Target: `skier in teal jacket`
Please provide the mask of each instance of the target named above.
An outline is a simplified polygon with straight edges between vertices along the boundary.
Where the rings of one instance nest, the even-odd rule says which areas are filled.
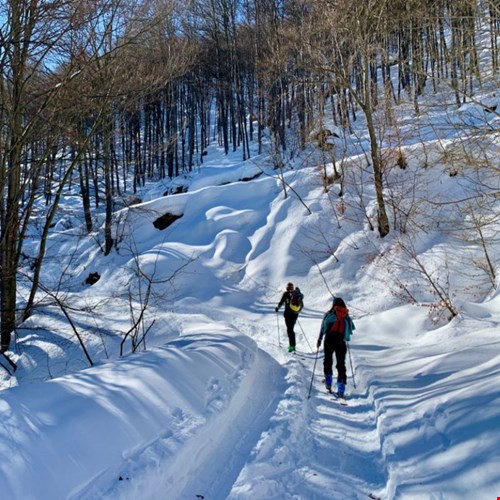
[[[337,374],[337,394],[340,398],[344,397],[347,380],[345,361],[347,350],[346,342],[350,340],[352,334],[355,329],[355,325],[349,315],[349,311],[346,306],[344,301],[339,296],[333,299],[332,308],[324,315],[317,344],[318,350],[321,345],[323,337],[325,338],[324,349],[324,363],[323,361],[325,380],[325,384],[327,391],[331,392],[333,379],[333,353],[335,353]]]

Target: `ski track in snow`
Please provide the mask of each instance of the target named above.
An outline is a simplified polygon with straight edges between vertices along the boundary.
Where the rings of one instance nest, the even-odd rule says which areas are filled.
[[[216,500],[295,499],[365,499],[373,491],[382,491],[386,485],[387,475],[382,457],[373,403],[359,387],[351,390],[348,407],[338,405],[324,390],[322,383],[322,353],[318,356],[310,400],[308,394],[316,353],[309,353],[303,334],[298,335],[304,350],[295,355],[286,352],[285,346],[279,347],[271,336],[273,323],[253,322],[249,324],[240,319],[235,321],[238,328],[251,336],[267,335],[268,339],[266,349],[279,363],[269,362],[269,356],[258,348],[242,374],[241,384],[227,407],[218,408],[214,417],[200,423],[192,422],[178,414],[178,426],[129,456],[116,473],[112,486],[106,490],[102,485],[109,484],[110,474],[105,472],[106,481],[86,489],[77,499],[130,500],[142,497],[152,500],[173,499],[177,500],[206,499]],[[181,427],[186,438],[184,442],[178,442]],[[196,439],[199,432],[212,439]],[[117,472],[123,480],[116,481]]]
[[[354,498],[366,498],[369,492],[385,487],[386,476],[381,458],[380,444],[372,405],[361,395],[351,396],[349,407],[338,406],[331,396],[323,392],[321,359],[319,358],[310,399],[307,398],[313,366],[313,358],[306,358],[306,362],[292,358],[286,365],[288,369],[287,380],[290,384],[274,418],[279,424],[264,436],[255,452],[254,460],[244,469],[229,498],[239,499],[262,498],[283,498],[283,492],[287,492],[285,498],[309,499]],[[270,470],[270,462],[275,470]]]
[[[101,482],[86,488],[72,499],[130,499],[145,498],[149,500],[211,498],[227,498],[227,484],[232,484],[239,473],[246,457],[257,440],[256,429],[265,428],[281,397],[283,369],[265,353],[254,345],[254,352],[243,352],[244,362],[237,376],[238,389],[227,405],[221,401],[209,401],[207,407],[213,406],[214,415],[207,418],[205,422],[192,421],[179,409],[172,411],[178,422],[170,422],[170,430],[128,457],[116,472],[111,489],[102,488],[109,483],[110,475],[106,470]],[[254,390],[255,387],[267,387],[272,390]],[[185,435],[185,441],[179,441],[179,435]],[[203,439],[197,437],[202,431]]]
[[[207,424],[203,432],[213,437],[210,441],[198,441],[195,434],[177,455],[162,476],[158,486],[158,494],[148,498],[164,499],[167,491],[169,497],[177,499],[191,499],[199,495],[208,498],[225,498],[228,492],[223,490],[234,481],[241,468],[242,462],[249,452],[256,439],[255,430],[266,426],[281,394],[275,390],[281,387],[279,380],[281,371],[276,364],[269,370],[269,361],[263,362],[264,353],[259,350],[256,354],[256,358],[249,369],[248,373],[243,374],[243,379],[237,395],[233,397],[228,407]],[[254,387],[271,387],[272,391],[254,390]],[[186,470],[185,463],[192,463],[191,470]]]

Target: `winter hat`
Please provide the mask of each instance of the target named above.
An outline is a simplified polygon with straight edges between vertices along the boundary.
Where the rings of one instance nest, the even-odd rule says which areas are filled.
[[[337,306],[341,307],[346,308],[346,305],[342,298],[338,297],[335,297],[333,300],[333,306]]]

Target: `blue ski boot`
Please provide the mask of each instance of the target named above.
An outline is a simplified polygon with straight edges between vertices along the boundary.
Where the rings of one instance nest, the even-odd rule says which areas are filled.
[[[342,382],[337,382],[337,390],[338,388],[337,394],[339,398],[344,398],[345,392],[345,384]]]

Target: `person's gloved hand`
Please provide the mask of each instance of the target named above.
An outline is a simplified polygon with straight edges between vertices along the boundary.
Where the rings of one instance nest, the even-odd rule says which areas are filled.
[[[320,348],[321,344],[321,339],[319,339],[318,338],[317,343],[316,345],[318,349]]]
[[[279,309],[277,308],[279,307],[275,307],[275,312],[278,312]]]

